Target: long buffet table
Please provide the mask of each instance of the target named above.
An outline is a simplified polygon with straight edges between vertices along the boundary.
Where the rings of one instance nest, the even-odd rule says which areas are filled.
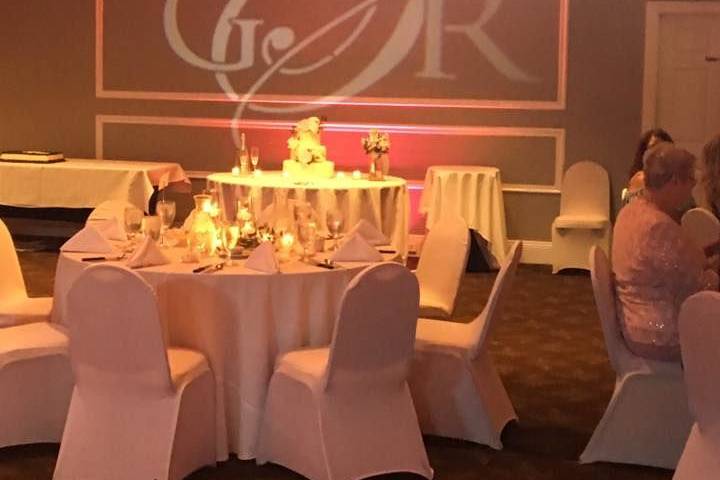
[[[162,189],[171,184],[187,186],[189,191],[190,182],[181,166],[177,163],[103,160],[91,159],[67,159],[63,162],[48,164],[0,162],[0,204],[19,207],[59,208],[92,208],[106,200],[125,200],[147,211],[155,187]]]

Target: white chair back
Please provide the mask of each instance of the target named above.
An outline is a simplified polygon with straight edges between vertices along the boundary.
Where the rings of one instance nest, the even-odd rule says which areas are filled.
[[[11,297],[15,297],[19,294],[25,295],[26,289],[18,258],[11,235],[4,222],[0,218],[0,265],[3,267],[0,275],[0,299]]]
[[[582,161],[572,165],[565,173],[562,181],[560,215],[583,215],[594,214],[607,216],[609,212],[609,182],[608,175],[605,169],[597,163],[589,161]]]
[[[131,203],[124,200],[109,200],[102,202],[94,208],[88,217],[86,223],[96,221],[106,220],[114,217],[118,220],[120,225],[124,225],[125,211],[126,207],[136,207]]]
[[[694,208],[686,211],[681,220],[681,225],[684,232],[701,248],[702,248],[720,239],[720,221],[710,212],[702,208]]]
[[[435,297],[444,299],[450,306],[454,305],[461,279],[466,267],[469,250],[469,230],[466,222],[462,217],[455,215],[447,215],[434,224],[426,236],[416,270],[416,274],[421,290],[428,289],[433,292]]]
[[[701,431],[706,431],[710,428],[717,429],[720,425],[720,380],[720,311],[720,292],[703,291],[692,296],[683,303],[679,317],[679,331],[684,371],[684,375],[690,409]]]
[[[470,354],[471,358],[475,358],[482,350],[487,341],[490,333],[494,328],[502,314],[504,303],[514,279],[519,261],[522,253],[522,242],[516,240],[510,248],[510,252],[495,279],[489,298],[482,311],[472,322],[473,334],[474,341]]]
[[[617,314],[615,289],[610,262],[603,250],[597,246],[593,246],[590,252],[590,265],[591,279],[596,306],[600,321],[607,350],[609,360],[615,372],[623,371],[625,363],[623,359],[634,356],[627,348],[621,331]]]
[[[153,290],[139,275],[124,268],[110,265],[94,265],[83,271],[73,284],[68,294],[67,313],[70,324],[70,356],[78,391],[105,392],[126,396],[136,393],[146,396],[163,397],[172,392],[166,349],[163,341],[156,300]]]
[[[336,388],[361,392],[369,387],[375,390],[383,387],[398,388],[405,382],[413,350],[418,311],[419,291],[416,278],[407,268],[395,263],[382,263],[366,268],[349,283],[343,296],[331,346],[324,387],[329,390]]]

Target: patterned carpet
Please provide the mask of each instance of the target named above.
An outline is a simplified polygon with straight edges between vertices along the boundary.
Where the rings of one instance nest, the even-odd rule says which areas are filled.
[[[425,438],[430,461],[438,480],[485,479],[489,480],[548,479],[589,479],[594,480],[671,479],[672,471],[633,466],[605,464],[579,465],[577,459],[601,416],[612,392],[614,375],[608,362],[587,273],[581,271],[552,276],[548,267],[521,266],[503,316],[492,336],[492,354],[521,421],[508,425],[503,435],[504,450],[497,451],[467,442],[431,437]],[[58,445],[31,445],[0,449],[0,480],[51,479]],[[187,478],[194,480],[253,478],[262,479],[303,478],[277,465],[256,466],[254,462],[232,459],[213,469],[205,468]],[[494,273],[468,273],[464,279],[454,320],[469,322],[485,303],[494,279]],[[31,295],[51,295],[56,254],[45,252],[21,253],[21,261]],[[413,478],[408,475],[387,475],[386,478]]]

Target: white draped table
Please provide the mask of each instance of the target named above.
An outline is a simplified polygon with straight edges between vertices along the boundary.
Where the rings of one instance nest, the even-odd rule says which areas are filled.
[[[325,223],[326,213],[329,209],[338,209],[343,213],[344,219],[343,231],[350,230],[360,219],[365,219],[388,237],[395,248],[405,257],[407,253],[409,202],[407,183],[403,178],[387,176],[384,181],[372,181],[365,179],[355,179],[351,177],[313,180],[309,182],[297,183],[278,172],[263,172],[262,175],[235,176],[229,173],[214,173],[206,177],[210,186],[214,185],[219,192],[221,203],[230,216],[234,216],[237,206],[236,201],[243,197],[251,197],[256,215],[276,200],[280,191],[284,198],[308,201],[318,213],[322,229],[326,229]]]
[[[426,223],[428,230],[444,214],[455,213],[464,218],[470,228],[477,231],[488,241],[490,250],[498,261],[502,262],[505,257],[505,247],[507,239],[505,214],[501,180],[499,169],[493,167],[473,166],[442,166],[430,166],[426,174],[423,191],[420,202],[420,212],[428,215]]]
[[[342,268],[330,270],[295,261],[281,264],[281,274],[266,274],[243,268],[244,260],[213,273],[192,274],[198,263],[180,263],[182,249],[165,250],[174,261],[167,265],[136,270],[154,289],[158,298],[160,315],[168,345],[196,349],[207,357],[215,377],[217,388],[217,460],[225,460],[230,452],[235,452],[241,460],[254,458],[265,397],[277,355],[297,348],[327,346],[331,340],[335,319],[344,289],[351,279],[369,264],[363,263],[342,263]],[[72,283],[85,268],[92,264],[80,260],[94,254],[60,253],[55,276],[53,321],[67,326],[72,320],[65,315],[67,293]],[[217,259],[202,261],[202,264],[216,263]]]
[[[63,162],[48,164],[0,162],[0,204],[11,206],[49,208],[53,207],[68,208],[92,208],[107,200],[125,200],[147,211],[155,186],[163,190],[168,184],[177,183],[186,184],[189,191],[189,180],[178,163],[100,160],[88,159],[67,159]]]

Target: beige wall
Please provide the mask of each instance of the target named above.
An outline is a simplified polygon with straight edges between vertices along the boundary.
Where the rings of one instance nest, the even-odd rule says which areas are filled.
[[[92,157],[96,155],[96,116],[138,116],[230,119],[236,106],[227,102],[160,101],[95,98],[95,0],[3,0],[0,11],[0,149],[41,148],[63,150],[67,156]],[[640,0],[570,0],[569,8],[566,109],[545,111],[463,108],[331,107],[318,112],[335,122],[484,127],[552,128],[565,131],[565,166],[589,158],[607,167],[611,177],[614,208],[640,131],[644,32],[644,2]],[[426,165],[433,163],[475,163],[501,166],[505,182],[552,182],[554,144],[548,138],[494,138],[474,135],[450,137],[429,135],[424,141],[398,136],[393,152],[393,170],[412,179],[421,179]],[[102,129],[104,157],[180,161],[188,170],[215,170],[227,167],[234,147],[227,129],[131,125],[109,123]],[[140,86],[158,79],[158,85],[208,87],[198,70],[172,61],[155,71],[150,64],[141,62],[134,72],[131,66],[118,67],[132,54],[143,55],[143,39],[158,33],[142,29],[163,29],[157,6],[149,7],[135,28],[122,28],[133,21],[116,24],[111,43],[119,60],[104,70],[113,76],[105,85]],[[509,192],[505,194],[509,237],[532,240],[549,240],[550,225],[559,208],[559,195]],[[499,11],[490,33],[508,43],[526,33],[545,40],[532,42],[533,50],[528,50],[528,39],[506,46],[522,58],[552,58],[551,26],[527,24],[526,17],[512,15],[530,0],[507,0],[505,12]],[[258,135],[269,166],[278,165],[283,155],[284,132],[271,137]],[[402,96],[412,87],[432,98],[432,90],[393,78],[369,94]],[[453,45],[448,62],[462,70],[464,61],[455,57],[473,50],[466,45]],[[292,121],[304,115],[251,114],[248,119]],[[359,148],[342,156],[343,165],[357,165],[363,162]],[[548,96],[547,81],[535,92],[518,87],[517,95]],[[122,1],[105,0],[123,15]],[[162,45],[149,42],[148,50],[162,52]],[[508,84],[499,83],[496,90],[508,95]],[[451,93],[468,95],[468,84]],[[197,16],[199,24],[212,16],[203,12]],[[339,136],[327,142],[345,146]],[[209,2],[216,7],[227,2]]]

